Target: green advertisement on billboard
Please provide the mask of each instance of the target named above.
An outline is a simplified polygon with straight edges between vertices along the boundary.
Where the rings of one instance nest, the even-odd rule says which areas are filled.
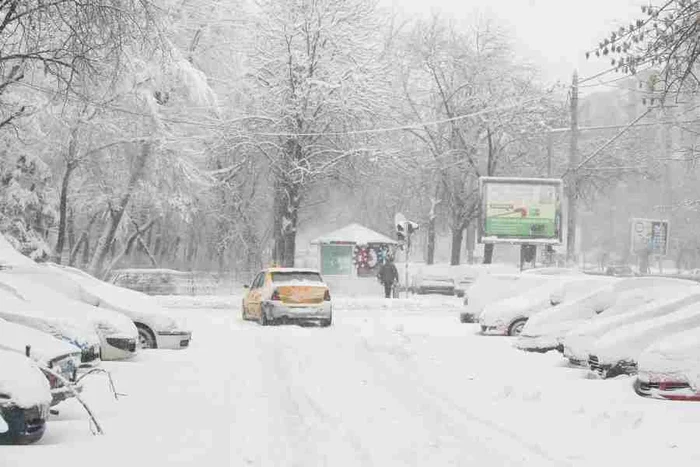
[[[562,239],[561,180],[483,177],[480,181],[482,201],[482,223],[480,231],[480,242],[485,243],[501,242],[522,243],[560,243]]]
[[[351,275],[353,271],[353,245],[345,245],[323,244],[321,246],[321,273],[324,275]]]

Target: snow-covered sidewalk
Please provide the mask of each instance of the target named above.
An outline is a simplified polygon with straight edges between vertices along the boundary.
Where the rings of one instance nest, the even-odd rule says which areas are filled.
[[[118,391],[129,394],[114,402],[103,379],[94,378],[84,392],[107,433],[101,437],[91,436],[86,416],[73,401],[58,407],[62,413],[51,421],[41,446],[0,448],[0,466],[66,464],[78,467],[138,465],[275,466],[362,466],[529,465],[650,465],[654,464],[695,465],[700,459],[700,446],[695,440],[700,417],[700,405],[644,400],[631,391],[631,378],[603,381],[587,379],[584,371],[567,368],[558,354],[525,354],[513,348],[508,338],[476,336],[476,326],[458,323],[461,300],[451,297],[419,297],[403,300],[337,298],[334,325],[328,329],[285,326],[264,328],[240,320],[240,297],[227,297],[206,303],[180,302],[171,311],[194,329],[192,348],[184,351],[146,351],[134,361],[103,364],[113,372]],[[233,303],[235,309],[202,307],[213,303]]]

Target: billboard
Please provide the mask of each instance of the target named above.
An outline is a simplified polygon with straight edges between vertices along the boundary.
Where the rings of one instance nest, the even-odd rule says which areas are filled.
[[[630,226],[631,236],[630,249],[633,254],[646,254],[664,256],[668,253],[669,229],[669,224],[667,220],[636,218],[632,218]]]
[[[561,244],[564,236],[563,205],[563,182],[559,179],[547,179],[504,177],[480,177],[479,182],[481,201],[481,217],[479,225],[479,243],[556,244]]]

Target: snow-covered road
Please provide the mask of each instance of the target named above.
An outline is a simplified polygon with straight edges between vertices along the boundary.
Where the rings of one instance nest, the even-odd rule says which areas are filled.
[[[114,401],[103,378],[94,378],[84,392],[103,426],[106,435],[93,438],[85,415],[73,400],[62,405],[40,446],[0,448],[0,466],[36,466],[57,463],[76,467],[115,466],[304,466],[593,465],[672,463],[691,466],[700,461],[696,432],[700,422],[700,405],[648,401],[633,394],[629,377],[607,382],[587,379],[584,371],[567,368],[558,354],[532,355],[515,350],[508,339],[476,336],[476,326],[459,324],[456,315],[462,303],[456,298],[424,297],[406,300],[336,299],[335,325],[328,329],[285,326],[264,328],[239,320],[238,298],[232,297],[233,310],[220,306],[221,300],[179,300],[173,311],[195,330],[191,348],[185,351],[144,351],[135,361],[104,364],[113,374],[118,391],[128,394]]]

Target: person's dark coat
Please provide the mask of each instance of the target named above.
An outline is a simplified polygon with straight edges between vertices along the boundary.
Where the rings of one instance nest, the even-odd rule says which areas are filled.
[[[379,281],[384,284],[392,284],[398,281],[399,277],[397,268],[393,262],[389,263],[384,263],[380,268],[378,275]]]

